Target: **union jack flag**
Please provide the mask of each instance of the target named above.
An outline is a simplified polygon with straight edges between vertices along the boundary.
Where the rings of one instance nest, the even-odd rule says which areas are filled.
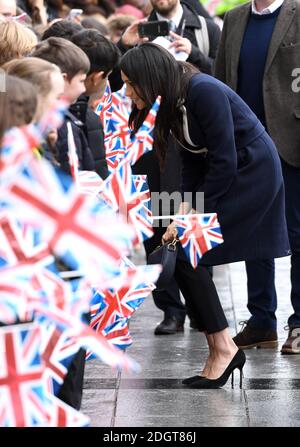
[[[1,180],[2,184],[6,181],[11,180],[23,166],[24,162],[34,157],[32,149],[38,146],[40,139],[40,135],[35,125],[28,126],[17,128],[13,128],[6,132],[2,140],[1,151],[0,166]]]
[[[32,313],[31,302],[36,302],[41,300],[34,292],[31,286],[31,281],[35,271],[31,265],[19,266],[11,266],[0,268],[0,306],[1,310],[0,315],[0,322],[7,324],[12,324],[19,320],[20,321],[27,321],[32,319]]]
[[[5,268],[5,272],[1,271],[0,276],[0,322],[7,325],[13,324],[19,320],[23,321],[27,319],[26,317],[27,313],[27,302],[26,298],[25,291],[28,286],[29,275],[21,278],[18,277],[16,273],[9,275]]]
[[[134,266],[127,258],[123,258],[123,268],[126,273],[122,286],[116,289],[97,290],[92,301],[92,312],[91,327],[98,332],[100,332],[104,337],[115,345],[121,348],[128,347],[131,343],[131,339],[128,328],[128,323],[129,319],[155,287],[154,283],[157,279],[162,268],[158,265]],[[90,352],[87,356],[90,357]]]
[[[105,141],[104,139],[107,165],[111,173],[116,168],[123,157],[125,153],[125,149],[129,143],[130,137],[130,130],[128,126],[129,113],[128,102],[125,93],[125,86],[118,92],[111,93],[109,83],[108,83],[103,97],[97,107],[95,113],[99,114],[104,127]]]
[[[77,186],[80,193],[87,194],[96,195],[102,187],[103,181],[102,179],[96,172],[92,171],[79,171],[78,174],[78,179]]]
[[[107,82],[105,92],[102,98],[100,103],[98,105],[95,112],[100,118],[103,124],[104,130],[108,129],[110,118],[111,120],[112,108],[113,108],[112,103],[112,97],[111,90],[109,82]]]
[[[32,228],[32,236],[29,245],[28,234],[30,230],[28,227],[26,233],[27,239],[24,238],[24,229],[13,220],[13,217],[6,213],[1,215],[0,216],[0,267],[7,266],[16,266],[31,265],[33,269],[37,265],[47,265],[53,260],[49,248],[46,243],[39,241],[38,245],[33,243],[37,239],[33,239],[34,231]]]
[[[129,370],[139,371],[140,369],[139,365],[119,350],[108,343],[102,335],[93,331],[91,327],[73,318],[73,319],[65,312],[57,308],[53,312],[53,310],[40,307],[41,308],[36,307],[36,314],[38,318],[45,319],[54,324],[65,331],[65,335],[68,340],[77,342],[78,349],[81,347],[93,351],[96,356],[107,364],[115,368]]]
[[[140,128],[135,135],[131,138],[131,142],[128,144],[126,152],[125,157],[130,163],[132,165],[138,161],[141,156],[153,149],[153,133],[155,125],[156,117],[160,107],[161,97],[159,96],[156,100],[143,123]]]
[[[112,94],[112,113],[106,137],[107,139],[111,135],[118,136],[120,139],[124,147],[126,147],[129,141],[130,134],[130,130],[128,126],[129,114],[126,104],[123,98],[123,92],[117,92]]]
[[[106,160],[109,171],[112,172],[116,169],[124,157],[126,152],[126,148],[123,144],[121,140],[118,136],[113,135],[105,141]]]
[[[14,177],[27,161],[34,157],[33,149],[37,148],[43,136],[47,134],[50,129],[60,127],[63,121],[64,112],[67,107],[67,102],[60,100],[55,105],[49,112],[47,112],[39,123],[17,128],[15,127],[6,132],[2,141],[1,148],[0,170],[2,183]]]
[[[31,165],[24,170],[9,186],[9,201],[14,205],[12,209],[15,214],[23,220],[42,225],[43,236],[52,251],[72,268],[78,269],[78,259],[82,264],[86,274],[98,276],[101,272],[106,275],[107,269],[113,264],[120,259],[121,255],[128,250],[133,233],[131,228],[115,218],[113,214],[104,213],[104,207],[91,196],[79,194],[71,179],[54,169],[50,164],[43,160],[35,160],[34,165],[38,162],[39,171],[38,176],[43,178],[40,183],[35,176],[35,172],[31,174]],[[80,256],[78,256],[78,247],[80,247]]]
[[[34,324],[26,324],[0,328],[0,426],[19,427],[28,427],[47,424],[49,420],[49,408],[46,397],[46,385],[43,378],[44,368],[40,354],[41,335],[40,328]]]
[[[47,397],[49,401],[50,413],[49,415],[50,419],[47,425],[49,427],[86,427],[90,425],[90,419],[82,413],[78,411],[66,404],[56,397],[50,394],[49,393]]]
[[[153,223],[151,207],[151,197],[149,188],[147,180],[147,175],[132,175],[132,179],[136,192],[139,196],[139,200],[141,201],[141,206],[138,211],[141,221],[144,222],[144,225],[139,227],[142,233],[143,238],[139,239],[142,241],[153,236],[153,229],[152,227]]]
[[[49,392],[56,395],[57,394],[66,374],[67,375],[68,367],[72,360],[74,355],[78,352],[78,343],[73,340],[68,340],[62,330],[54,324],[44,321],[39,321],[42,333],[41,353],[45,369],[45,380],[47,380]]]
[[[147,183],[146,176],[133,176],[130,165],[125,159],[118,167],[104,182],[103,187],[99,194],[99,198],[111,207],[115,211],[117,211],[126,218],[126,222],[132,224],[135,230],[136,234],[133,244],[134,245],[152,236],[153,235],[152,220],[152,214],[149,208],[150,194]]]
[[[91,284],[85,279],[80,278],[66,281],[60,278],[58,273],[53,272],[48,269],[43,269],[43,270],[36,272],[31,279],[30,285],[36,293],[36,299],[31,301],[30,303],[33,309],[35,304],[49,308],[55,309],[56,308],[63,310],[71,317],[80,320],[83,314],[89,311],[89,307],[92,296]]]
[[[218,221],[216,213],[212,213],[208,214],[190,214],[185,216],[173,218],[178,232],[178,236],[183,248],[193,267],[196,268],[201,258],[207,251],[224,242],[221,231],[220,225]]]

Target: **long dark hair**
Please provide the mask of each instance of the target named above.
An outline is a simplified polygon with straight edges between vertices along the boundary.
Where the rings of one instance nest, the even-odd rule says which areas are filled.
[[[166,155],[169,135],[171,131],[180,140],[182,137],[182,115],[180,108],[184,101],[187,93],[188,84],[191,78],[198,70],[190,64],[179,62],[165,49],[153,43],[144,43],[126,52],[122,58],[120,63],[120,67],[123,72],[129,79],[133,87],[145,102],[147,106],[144,110],[139,110],[134,105],[129,121],[130,126],[134,133],[138,130],[158,95],[162,96],[161,105],[157,117],[154,133],[154,141],[155,151],[159,159],[161,167],[163,167]]]

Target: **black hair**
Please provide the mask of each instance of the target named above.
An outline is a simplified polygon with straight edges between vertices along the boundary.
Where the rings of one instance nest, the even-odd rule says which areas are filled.
[[[103,71],[105,76],[112,70],[116,67],[119,61],[120,53],[116,45],[106,38],[98,31],[94,29],[85,29],[74,35],[71,39],[73,43],[83,50],[88,57],[90,61],[91,66],[89,74],[97,72]]]
[[[120,68],[130,81],[132,86],[143,100],[146,104],[146,108],[142,110],[138,110],[136,106],[133,107],[130,117],[129,122],[134,134],[138,130],[157,97],[161,95],[161,104],[157,116],[154,134],[154,141],[155,151],[160,161],[161,168],[164,166],[170,130],[178,140],[182,140],[182,114],[180,107],[185,100],[189,81],[194,74],[199,72],[196,68],[189,64],[177,61],[167,50],[153,43],[144,43],[126,52],[122,58],[120,64]]]
[[[49,38],[50,37],[57,37],[64,38],[70,40],[73,35],[74,35],[83,29],[83,27],[79,24],[74,23],[68,20],[59,20],[52,25],[47,29],[44,32],[42,36],[41,40],[45,40]]]

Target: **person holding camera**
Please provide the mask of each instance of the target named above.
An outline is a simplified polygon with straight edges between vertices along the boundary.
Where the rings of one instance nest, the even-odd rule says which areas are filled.
[[[171,41],[170,49],[174,47],[176,53],[183,52],[187,53],[187,61],[196,66],[200,71],[208,74],[212,74],[212,67],[217,51],[220,38],[220,30],[202,6],[203,13],[199,14],[191,5],[191,0],[150,0],[153,9],[147,20],[148,22],[165,21],[169,22],[170,34]],[[136,22],[127,29],[123,35],[120,43],[125,50],[138,44],[143,42],[143,38],[138,34],[139,22]],[[150,41],[154,40],[156,36],[150,32],[148,37]]]
[[[150,0],[153,8],[147,21],[138,21],[131,25],[124,33],[118,45],[123,54],[130,48],[142,42],[156,40],[159,30],[163,31],[170,29],[169,38],[169,50],[175,58],[180,57],[186,53],[184,59],[191,63],[202,72],[211,74],[213,62],[216,56],[220,34],[220,30],[210,17],[204,8],[199,4],[197,11],[191,6],[193,0]],[[178,150],[178,144],[171,135],[168,141],[168,148],[165,166],[160,170],[159,162],[155,152],[148,153],[133,167],[135,174],[147,174],[150,191],[160,193],[165,191],[170,194],[180,190],[180,183],[181,161]],[[174,277],[165,290],[153,291],[154,304],[164,313],[164,318],[155,329],[155,335],[168,335],[183,331],[184,322],[187,312],[191,320],[190,327],[194,329],[200,329],[194,310],[190,306],[186,306],[181,302],[180,290]],[[165,230],[164,226],[154,227],[155,235],[144,243],[147,256],[153,251],[160,242]],[[182,290],[186,303],[190,302],[187,292]],[[168,26],[163,26],[163,20]]]

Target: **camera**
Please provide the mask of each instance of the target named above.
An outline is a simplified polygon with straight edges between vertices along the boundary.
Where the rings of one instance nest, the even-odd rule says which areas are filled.
[[[140,37],[142,38],[146,37],[151,38],[155,38],[159,36],[168,36],[170,31],[170,24],[168,21],[162,20],[164,21],[155,21],[143,23],[138,24],[138,32]]]

